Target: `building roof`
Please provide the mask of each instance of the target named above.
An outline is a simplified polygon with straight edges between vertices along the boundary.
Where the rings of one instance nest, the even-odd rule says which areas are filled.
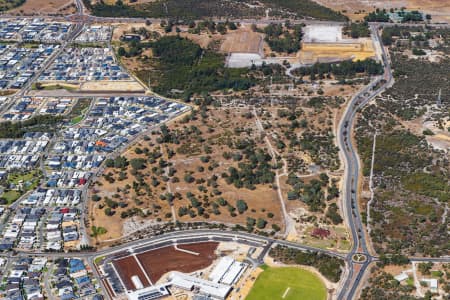
[[[231,286],[226,285],[214,282],[177,272],[172,272],[169,276],[169,280],[170,284],[182,289],[189,290],[198,289],[199,293],[209,295],[213,298],[218,299],[225,299],[231,290]]]

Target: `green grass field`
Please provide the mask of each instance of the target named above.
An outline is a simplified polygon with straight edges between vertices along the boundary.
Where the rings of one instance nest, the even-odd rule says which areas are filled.
[[[275,300],[279,299],[288,300],[325,300],[327,295],[326,288],[323,282],[316,275],[309,271],[294,267],[286,267],[278,268],[266,267],[264,272],[260,274],[246,299],[247,300]]]

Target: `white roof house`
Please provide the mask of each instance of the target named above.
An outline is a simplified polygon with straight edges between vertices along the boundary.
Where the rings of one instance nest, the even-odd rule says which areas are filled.
[[[428,279],[430,278],[422,278],[421,280],[422,282],[426,282],[429,287],[432,293],[433,292],[437,292],[438,286],[438,280],[434,278]]]
[[[399,282],[401,282],[409,278],[409,276],[405,273],[404,272],[400,273],[401,274],[395,276],[394,279],[398,281]]]

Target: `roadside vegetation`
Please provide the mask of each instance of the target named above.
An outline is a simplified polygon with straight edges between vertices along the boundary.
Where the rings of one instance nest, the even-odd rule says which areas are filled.
[[[383,73],[383,69],[382,64],[372,59],[366,59],[362,61],[352,61],[350,60],[337,63],[316,63],[310,67],[301,67],[294,70],[294,74],[301,77],[308,76],[310,80],[314,80],[327,78],[331,78],[331,74],[332,75],[339,79],[344,80],[348,78],[352,78],[359,74],[360,75],[366,75],[368,76],[379,75]]]
[[[373,135],[377,131],[375,158],[373,171],[375,191],[373,203],[371,207],[371,237],[378,255],[415,255],[438,256],[445,255],[448,251],[448,228],[449,216],[445,213],[450,203],[450,191],[449,187],[450,167],[447,154],[441,149],[447,145],[448,130],[445,125],[450,118],[448,101],[437,105],[439,89],[444,94],[450,94],[449,59],[442,49],[448,48],[448,41],[435,44],[434,49],[439,49],[440,63],[431,62],[427,59],[419,59],[411,58],[411,49],[423,41],[436,37],[438,32],[412,28],[408,31],[404,28],[388,27],[383,34],[389,41],[395,79],[395,84],[382,95],[377,98],[376,104],[369,105],[364,108],[357,122],[356,133],[358,144],[358,151],[363,162],[363,175],[369,176],[372,156]],[[398,38],[390,39],[397,36],[410,37],[410,43],[399,42]]]
[[[343,28],[343,33],[353,38],[370,37],[370,32],[367,20],[363,22],[357,22],[353,23],[353,22]]]
[[[290,248],[283,246],[278,245],[271,249],[269,255],[276,261],[286,264],[290,265],[294,264],[301,265],[311,266],[315,268],[326,278],[332,282],[339,282],[342,274],[343,268],[345,264],[343,260],[323,254],[307,252]]]

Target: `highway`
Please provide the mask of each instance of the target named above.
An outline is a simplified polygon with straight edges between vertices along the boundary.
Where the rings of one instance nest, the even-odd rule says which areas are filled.
[[[369,251],[367,238],[359,210],[357,198],[359,187],[359,175],[361,169],[359,157],[352,142],[352,130],[357,111],[368,103],[376,96],[384,91],[389,85],[393,83],[393,79],[389,61],[385,49],[381,43],[377,24],[371,24],[370,29],[374,42],[379,44],[382,50],[382,58],[384,69],[384,77],[377,77],[368,85],[356,94],[350,101],[347,107],[338,127],[338,145],[341,151],[345,166],[343,194],[342,203],[343,213],[348,226],[351,232],[353,243],[351,250],[348,255],[347,260],[349,264],[348,274],[346,280],[342,283],[342,288],[338,296],[338,300],[347,299],[353,299],[363,275],[369,266],[375,258]],[[351,258],[357,253],[363,254],[367,258],[357,274],[354,274],[353,268],[355,264]]]

